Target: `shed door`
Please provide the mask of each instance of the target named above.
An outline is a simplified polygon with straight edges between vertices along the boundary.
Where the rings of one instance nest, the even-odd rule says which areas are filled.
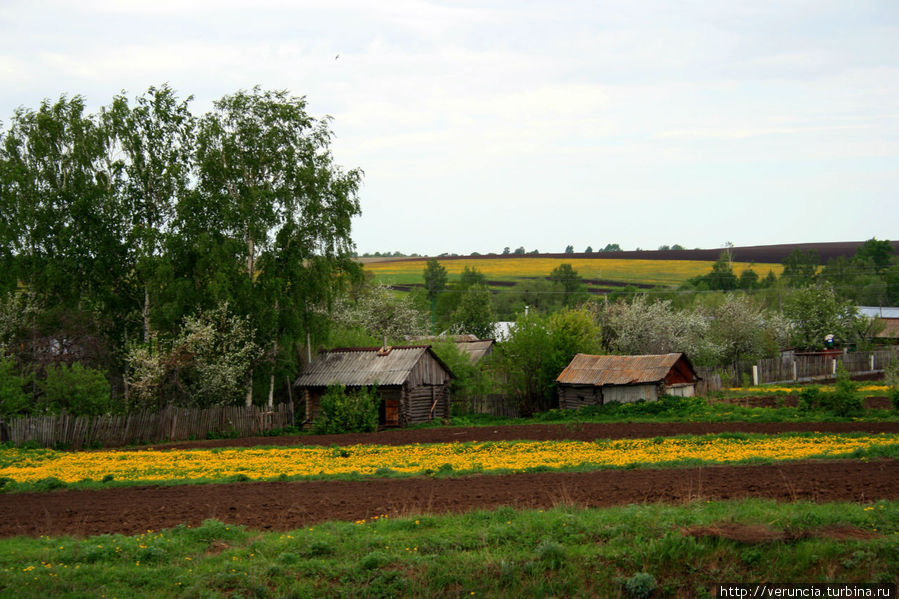
[[[386,399],[383,401],[384,409],[384,419],[383,424],[387,426],[399,426],[399,399]]]

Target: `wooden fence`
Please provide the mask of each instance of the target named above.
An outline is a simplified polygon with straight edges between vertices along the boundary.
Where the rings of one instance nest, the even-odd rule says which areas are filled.
[[[763,384],[809,382],[833,378],[837,368],[841,364],[852,375],[874,374],[883,372],[887,365],[899,361],[899,352],[896,347],[868,352],[858,352],[842,354],[826,354],[786,356],[753,362],[744,362],[725,367],[711,368],[698,367],[697,372],[703,380],[697,385],[697,395],[719,390],[725,387],[735,387],[747,382],[754,384]]]
[[[484,396],[472,397],[466,403],[465,407],[470,413],[479,414],[487,414],[498,417],[507,418],[517,418],[521,416],[521,412],[518,400],[511,396],[500,394],[491,394]]]
[[[74,448],[154,443],[195,439],[205,439],[210,435],[235,436],[253,436],[295,424],[293,403],[283,403],[268,411],[254,406],[222,406],[206,409],[188,409],[169,407],[157,412],[151,411],[136,412],[125,415],[75,416],[63,413],[58,415],[16,418],[4,423],[0,420],[0,429],[3,439],[18,446],[31,441],[47,447],[63,446]]]

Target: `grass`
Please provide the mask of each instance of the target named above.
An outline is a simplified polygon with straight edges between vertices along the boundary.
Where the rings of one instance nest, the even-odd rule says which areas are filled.
[[[644,284],[668,286],[678,286],[693,277],[706,274],[711,271],[713,261],[580,258],[520,257],[516,258],[484,259],[464,259],[442,258],[438,260],[451,277],[462,273],[465,267],[476,268],[490,280],[513,281],[519,279],[548,276],[552,270],[564,263],[571,264],[582,278],[607,280],[630,284]],[[405,284],[422,283],[426,259],[401,261],[369,262],[363,265],[365,270],[372,273],[378,281],[387,284]],[[779,275],[783,268],[780,264],[753,265],[735,261],[732,266],[736,276],[751,266],[762,277],[766,275],[768,269],[773,270],[775,275]]]
[[[713,435],[586,441],[518,441],[450,443],[397,446],[356,445],[337,448],[315,447],[268,447],[127,452],[66,452],[7,449],[0,453],[0,474],[5,492],[52,491],[61,488],[87,489],[126,485],[161,484],[195,484],[211,482],[241,482],[257,480],[363,480],[374,477],[451,476],[546,471],[574,472],[621,468],[695,467],[700,465],[769,463],[810,459],[848,459],[899,458],[899,435],[854,433],[835,435],[800,433],[773,435],[729,433]]]
[[[537,424],[564,424],[575,426],[581,423],[653,422],[892,422],[899,421],[899,410],[866,410],[861,415],[852,417],[839,416],[830,411],[820,409],[803,411],[797,407],[752,407],[736,405],[723,400],[727,398],[744,397],[750,395],[770,397],[772,393],[760,393],[750,394],[732,391],[715,396],[686,398],[664,397],[655,402],[609,403],[600,406],[589,406],[576,410],[551,409],[528,418],[510,419],[481,414],[456,415],[452,419],[452,426],[487,426]]]
[[[655,597],[712,597],[714,584],[724,581],[755,582],[894,582],[899,576],[899,502],[880,501],[864,505],[848,503],[819,504],[745,500],[733,502],[697,502],[685,505],[636,505],[604,509],[586,509],[562,504],[548,511],[501,509],[440,516],[411,513],[402,518],[374,517],[356,522],[331,522],[293,531],[262,533],[212,520],[194,528],[184,526],[132,536],[106,535],[89,538],[0,539],[0,597],[185,597],[189,598],[358,597],[634,597],[640,579],[657,587]]]

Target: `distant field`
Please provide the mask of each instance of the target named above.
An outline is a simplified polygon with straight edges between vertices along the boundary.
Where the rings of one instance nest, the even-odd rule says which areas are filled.
[[[459,258],[438,258],[439,262],[447,271],[451,278],[460,274],[466,266],[474,268],[483,273],[489,280],[510,281],[527,278],[544,277],[561,264],[569,263],[583,279],[597,281],[612,281],[627,284],[643,285],[677,286],[690,278],[710,272],[714,261],[617,259],[570,257],[552,257],[534,256],[529,257]],[[390,285],[404,285],[422,283],[426,258],[416,259],[373,261],[367,259],[363,269],[374,274],[379,282]],[[770,269],[779,276],[783,269],[781,264],[751,265],[759,277],[765,277]],[[751,266],[748,262],[733,262],[733,269],[737,275]]]

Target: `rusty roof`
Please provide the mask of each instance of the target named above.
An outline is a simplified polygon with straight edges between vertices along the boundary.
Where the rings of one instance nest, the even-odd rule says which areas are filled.
[[[557,378],[555,382],[563,384],[604,386],[609,385],[648,384],[663,381],[680,358],[687,358],[681,353],[671,353],[660,355],[643,355],[633,356],[577,354]],[[687,359],[687,363],[693,371],[693,367]]]
[[[382,385],[383,386],[402,385],[423,356],[428,353],[449,372],[449,368],[434,354],[429,345],[382,348],[344,348],[321,352],[296,381],[295,386],[302,387],[324,387],[332,385],[357,386]]]

